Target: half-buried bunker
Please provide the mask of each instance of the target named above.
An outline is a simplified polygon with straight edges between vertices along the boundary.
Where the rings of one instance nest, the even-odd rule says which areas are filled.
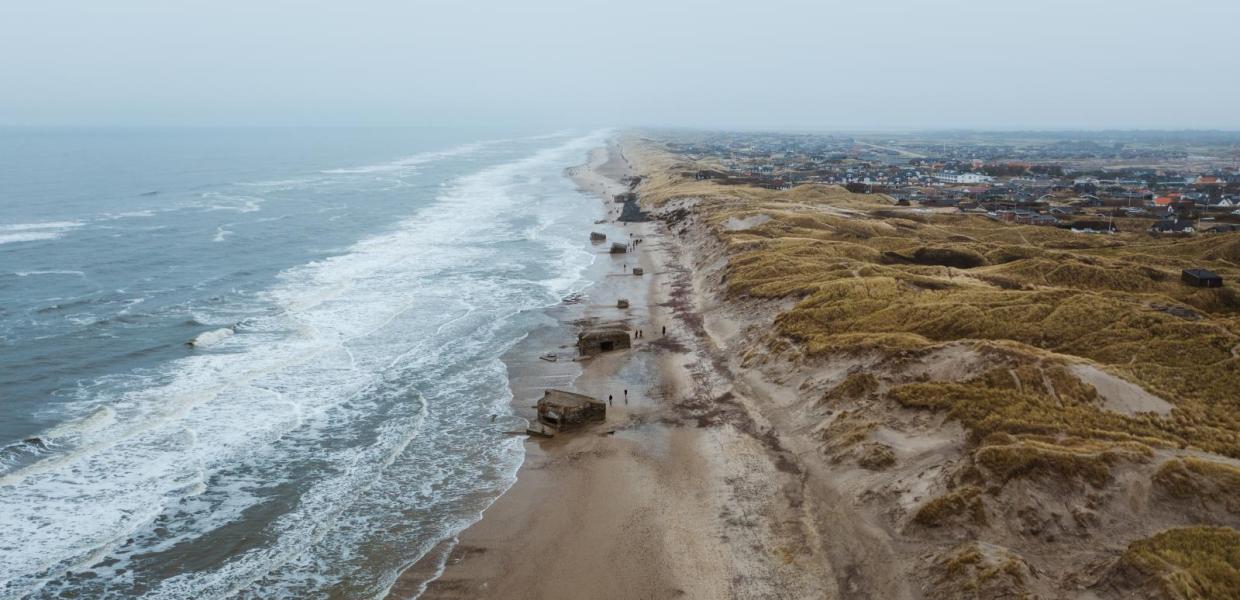
[[[628,330],[621,325],[611,325],[591,328],[579,333],[577,344],[581,356],[593,356],[601,353],[631,348],[631,339]]]

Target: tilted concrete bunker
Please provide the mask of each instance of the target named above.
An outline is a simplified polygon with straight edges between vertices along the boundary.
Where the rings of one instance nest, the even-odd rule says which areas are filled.
[[[603,422],[606,418],[606,404],[589,396],[560,390],[549,389],[544,391],[544,396],[537,402],[538,422],[560,430],[570,429],[583,426],[593,422]]]

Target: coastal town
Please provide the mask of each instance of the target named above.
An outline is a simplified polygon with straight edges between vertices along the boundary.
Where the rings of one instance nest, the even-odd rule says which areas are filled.
[[[1240,229],[1240,135],[1216,132],[1091,134],[1086,132],[1020,134],[934,134],[870,136],[758,133],[701,134],[680,133],[668,148],[710,166],[691,174],[695,179],[784,190],[806,183],[839,184],[853,193],[885,194],[899,205],[941,211],[983,214],[996,220],[1062,228],[1085,234],[1137,231],[1177,235],[1232,232]]]

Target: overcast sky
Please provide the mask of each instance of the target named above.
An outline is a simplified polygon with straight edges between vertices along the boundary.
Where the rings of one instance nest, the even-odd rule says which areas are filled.
[[[3,0],[0,4],[0,124],[317,125],[392,125],[525,124],[556,127],[625,125],[836,130],[934,128],[1240,128],[1240,0],[847,0],[503,0]]]

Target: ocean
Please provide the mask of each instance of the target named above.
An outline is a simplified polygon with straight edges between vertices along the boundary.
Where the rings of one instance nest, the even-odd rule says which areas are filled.
[[[593,257],[586,234],[605,209],[562,175],[603,141],[608,132],[529,132],[394,129],[0,129],[0,598],[381,598],[405,567],[470,524],[513,482],[524,453],[519,438],[504,434],[525,424],[512,414],[503,353],[547,319],[543,309],[584,288]]]

